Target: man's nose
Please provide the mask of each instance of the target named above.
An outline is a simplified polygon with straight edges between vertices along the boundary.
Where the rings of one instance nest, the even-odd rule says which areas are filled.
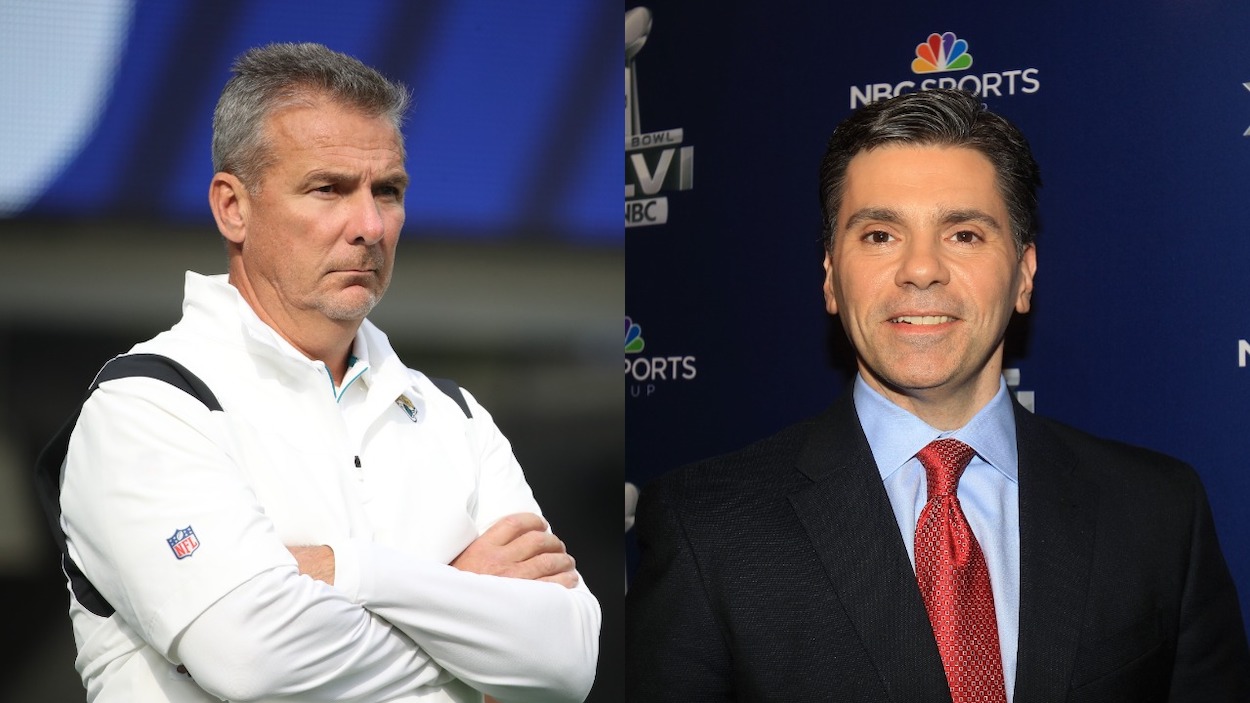
[[[939,241],[929,237],[914,237],[904,243],[895,281],[898,286],[910,285],[923,289],[935,284],[947,284],[950,279],[949,270]]]
[[[351,205],[351,218],[348,224],[348,236],[351,241],[367,244],[374,244],[381,240],[385,232],[385,226],[380,204],[371,192],[363,190],[353,197]]]

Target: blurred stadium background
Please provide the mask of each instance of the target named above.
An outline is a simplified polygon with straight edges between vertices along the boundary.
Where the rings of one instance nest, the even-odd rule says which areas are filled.
[[[590,701],[620,700],[622,558],[617,518],[624,465],[623,386],[618,375],[624,294],[623,231],[620,221],[620,8],[601,2],[570,0],[537,5],[470,0],[333,2],[98,0],[3,0],[0,4],[0,406],[0,596],[9,602],[16,650],[0,664],[0,701],[82,701],[62,577],[28,477],[34,460],[103,361],[178,320],[184,271],[223,272],[224,252],[206,205],[211,111],[234,56],[251,46],[272,41],[317,41],[360,58],[413,88],[416,106],[406,131],[411,176],[406,223],[392,288],[373,316],[411,366],[456,379],[480,398],[509,436],[541,503],[605,609],[600,673]]]

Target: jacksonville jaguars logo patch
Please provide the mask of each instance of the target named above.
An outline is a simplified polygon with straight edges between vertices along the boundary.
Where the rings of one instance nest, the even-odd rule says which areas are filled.
[[[198,548],[200,544],[191,526],[189,525],[185,528],[176,530],[171,537],[167,538],[167,542],[177,559],[181,559],[192,556]]]
[[[418,418],[417,410],[414,404],[405,395],[401,395],[395,401],[397,405],[399,405],[413,422],[417,422]]]

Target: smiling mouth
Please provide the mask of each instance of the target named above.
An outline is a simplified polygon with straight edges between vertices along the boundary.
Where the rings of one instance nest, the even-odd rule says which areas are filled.
[[[935,316],[901,316],[889,319],[888,322],[925,326],[942,324],[955,321],[955,317],[941,315]]]

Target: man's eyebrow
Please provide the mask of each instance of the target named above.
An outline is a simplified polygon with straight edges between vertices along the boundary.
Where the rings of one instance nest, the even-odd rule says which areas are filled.
[[[316,169],[307,173],[303,179],[303,184],[308,185],[318,182],[333,183],[353,182],[358,179],[356,176],[343,172],[327,169]]]
[[[938,219],[941,224],[946,225],[974,222],[995,230],[1002,230],[1002,225],[993,216],[981,210],[974,208],[952,209],[943,210]],[[848,217],[845,228],[850,229],[859,224],[869,221],[877,221],[893,224],[900,224],[904,218],[894,209],[882,207],[867,207],[854,212]]]
[[[401,189],[405,189],[410,182],[410,178],[407,172],[403,170],[399,170],[394,172],[383,175],[374,181],[375,185],[380,185],[394,187]]]
[[[849,216],[845,225],[845,229],[850,229],[863,222],[870,221],[879,221],[893,224],[897,224],[901,222],[902,218],[898,212],[890,208],[878,207],[867,207],[856,211]]]
[[[303,180],[304,185],[310,185],[315,182],[338,183],[357,183],[360,179],[359,175],[330,169],[317,169],[307,173]],[[397,170],[385,174],[374,180],[374,185],[391,186],[403,189],[408,185],[410,178],[405,170]]]
[[[1002,225],[990,214],[978,209],[972,208],[968,209],[956,209],[945,211],[940,219],[943,224],[950,225],[971,222],[978,223],[990,229],[997,230],[1002,230]]]

